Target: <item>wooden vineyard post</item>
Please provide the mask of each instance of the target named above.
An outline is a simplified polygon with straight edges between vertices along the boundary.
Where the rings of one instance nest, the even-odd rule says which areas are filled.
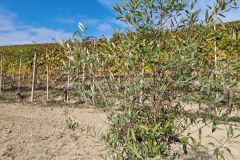
[[[68,75],[67,88],[67,93],[66,100],[68,104],[69,101],[69,97],[70,83],[70,70],[68,71]],[[70,67],[70,58],[69,60],[69,69]]]
[[[1,53],[1,63],[0,76],[0,93],[2,93],[2,88],[3,74],[3,58]]]
[[[215,70],[217,67],[217,37],[215,37],[215,45],[214,49],[215,55],[215,62],[214,60],[215,64]],[[216,25],[214,25],[214,30],[216,33]]]
[[[216,73],[217,67],[217,38],[215,35],[214,49],[214,53],[215,53],[214,55],[214,59],[215,69],[214,69]],[[219,98],[219,94],[217,91],[215,97],[217,99]],[[217,32],[216,27],[216,25],[214,25],[214,31]],[[214,80],[216,76],[214,72]],[[216,107],[216,111],[217,113],[217,109]]]
[[[83,87],[84,87],[85,83],[86,69],[85,64],[83,64],[83,68],[81,69],[83,69],[82,80],[82,84],[84,84]]]
[[[47,48],[46,51],[46,101],[50,100],[49,99],[49,68],[48,57]]]
[[[35,51],[34,55],[33,64],[32,80],[32,86],[31,97],[31,101],[35,100],[34,99],[34,95],[35,83],[35,78],[36,74],[35,76],[36,70],[36,60],[37,54]]]
[[[64,102],[67,102],[68,104],[69,100],[69,96],[70,82],[70,71],[68,71],[67,83],[64,88],[63,91],[64,98],[63,96],[64,99]],[[70,66],[70,59],[69,61],[69,68]]]
[[[22,55],[20,55],[19,65],[19,69],[18,82],[18,89],[20,92],[21,84],[21,75],[22,61]]]
[[[140,75],[141,73],[141,78],[140,82],[141,86],[142,88],[142,86],[144,82],[144,65],[145,67],[144,59],[141,64],[141,71]],[[141,87],[140,98],[139,103],[142,104],[143,102],[143,89],[142,91],[143,87],[142,89]]]

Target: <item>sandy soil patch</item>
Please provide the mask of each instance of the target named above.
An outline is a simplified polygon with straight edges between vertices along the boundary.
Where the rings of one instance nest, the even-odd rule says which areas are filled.
[[[100,134],[105,134],[108,128],[108,122],[106,114],[95,109],[91,108],[77,108],[62,106],[43,107],[39,105],[15,103],[11,104],[5,103],[0,103],[0,160],[77,160],[101,160],[101,155],[107,154],[105,143],[98,138],[102,135]],[[213,134],[211,132],[211,123],[209,126],[204,128],[202,132],[203,132],[202,144],[211,148],[208,142],[213,142],[217,145],[216,140],[207,136],[210,135],[222,143],[227,138],[225,125],[221,125],[217,132]],[[226,144],[226,146],[230,148],[236,160],[240,158],[240,137],[238,137],[234,143]],[[78,126],[74,131],[67,129],[65,121],[67,117],[65,112],[68,112],[68,116],[78,122]],[[191,127],[191,131],[189,131],[193,137],[197,138],[198,136],[197,129],[202,126],[200,124]],[[235,124],[236,131],[235,135],[240,134],[240,124]],[[233,159],[227,152],[223,152],[227,160]],[[195,160],[189,155],[182,157],[182,159]],[[207,156],[206,159],[210,159]]]
[[[98,135],[106,133],[107,123],[106,115],[93,109],[82,108],[67,108],[70,116],[78,122],[79,126],[73,131],[66,128],[65,122],[66,116],[64,112],[65,107],[40,107],[36,105],[25,104],[16,104],[0,104],[0,160],[50,160],[95,160],[102,159],[98,156],[105,153],[105,148],[104,143],[97,138],[92,136],[86,129],[94,129]]]

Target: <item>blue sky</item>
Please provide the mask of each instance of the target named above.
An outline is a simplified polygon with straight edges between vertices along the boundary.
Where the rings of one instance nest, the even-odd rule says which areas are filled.
[[[54,38],[58,40],[59,39],[65,39],[72,36],[75,30],[76,31],[78,22],[81,21],[88,29],[88,35],[92,35],[97,37],[101,37],[103,35],[110,37],[113,32],[113,28],[119,29],[123,29],[127,27],[124,23],[122,23],[115,19],[116,15],[115,11],[112,9],[112,5],[118,0],[48,0],[0,0],[0,45],[4,45],[23,44],[30,43],[33,41],[40,43],[49,42]],[[231,21],[240,19],[240,10],[238,9],[227,14],[225,21]],[[201,0],[202,5],[208,1],[206,0]]]

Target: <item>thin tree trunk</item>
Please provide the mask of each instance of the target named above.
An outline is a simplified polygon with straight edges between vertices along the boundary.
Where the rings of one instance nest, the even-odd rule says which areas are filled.
[[[77,78],[79,81],[80,75],[80,67],[78,65],[77,70]]]
[[[35,76],[36,70],[36,60],[37,54],[35,51],[34,55],[33,64],[33,70],[32,74],[33,72],[32,77],[32,86],[31,97],[31,101],[35,100],[34,99],[34,95],[35,83],[35,78],[36,74]]]
[[[214,59],[215,72],[217,68],[217,39],[215,36],[215,39],[214,46],[215,44],[214,49],[214,54],[215,52]],[[216,94],[215,98],[218,99],[219,98],[219,94],[217,91]],[[216,25],[214,25],[214,30],[216,33]],[[214,80],[216,76],[214,72]],[[216,107],[216,111],[217,113],[217,109]]]
[[[84,83],[86,75],[85,64],[83,64],[83,72],[82,79],[82,83]]]
[[[19,70],[18,83],[18,90],[20,90],[21,86],[21,74],[22,60],[22,56],[20,56],[19,66]]]
[[[163,2],[164,4],[163,0],[160,0],[159,4],[161,8],[160,10],[159,17],[159,23],[158,21],[159,25],[159,33],[160,31],[159,39],[159,44],[161,47],[162,43],[162,37],[163,25],[164,15],[163,4],[164,6]]]

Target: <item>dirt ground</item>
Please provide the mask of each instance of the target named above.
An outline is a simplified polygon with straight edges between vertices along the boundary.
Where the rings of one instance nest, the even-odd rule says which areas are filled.
[[[106,115],[93,109],[86,108],[44,107],[31,104],[22,104],[18,103],[14,104],[8,104],[0,103],[0,159],[3,160],[66,160],[96,160],[101,159],[100,156],[106,152],[106,149],[103,142],[98,139],[100,139],[100,135],[105,133],[107,129],[107,122]],[[78,122],[79,126],[74,131],[67,129],[65,121],[66,117],[66,112],[68,112],[68,116]]]
[[[95,110],[97,109],[83,107],[79,106],[78,108],[75,107],[52,105],[47,106],[43,105],[15,103],[0,103],[0,160],[78,160],[99,160],[104,159],[100,156],[108,154],[104,142],[100,139],[101,135],[105,134],[108,128],[108,121],[105,113]],[[225,126],[219,126],[218,132],[211,134],[211,124],[202,130],[203,134],[202,143],[210,148],[212,147],[208,144],[212,142],[217,146],[221,146],[221,143],[224,142],[227,136]],[[240,159],[240,136],[231,143],[227,143],[224,145],[230,148],[234,157],[233,159],[225,150],[224,155],[227,160]],[[78,126],[74,131],[67,129],[65,120],[70,116],[74,121],[78,122]],[[198,137],[198,128],[202,126],[200,125],[193,126],[189,133],[196,138]],[[240,134],[240,124],[234,126],[235,130],[235,135]],[[185,156],[181,159],[190,160],[195,160],[190,156]],[[211,159],[206,156],[206,160]],[[219,145],[216,140],[220,142]],[[212,138],[208,136],[210,134]]]

